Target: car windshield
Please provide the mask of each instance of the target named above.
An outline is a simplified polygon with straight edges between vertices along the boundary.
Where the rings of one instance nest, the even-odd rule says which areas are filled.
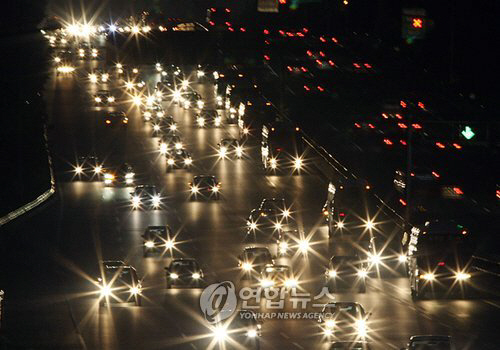
[[[451,345],[449,341],[447,340],[416,340],[411,342],[410,349],[413,350],[451,350]]]
[[[196,261],[192,260],[180,260],[172,262],[171,270],[176,271],[194,271],[198,269]]]
[[[263,250],[257,250],[247,251],[246,255],[247,255],[248,260],[257,264],[268,263],[272,261],[271,255],[270,254],[268,250],[261,249]]]
[[[135,193],[142,196],[147,195],[153,196],[157,195],[157,192],[156,187],[152,186],[147,186],[145,187],[140,187],[136,188]]]
[[[276,209],[282,209],[282,211],[285,207],[285,200],[283,199],[264,199],[261,205],[261,209],[269,210]]]
[[[112,283],[113,287],[124,286],[129,286],[134,283],[133,278],[133,274],[131,269],[127,267],[123,268],[118,267],[116,268],[107,268],[105,271],[106,279],[106,283]]]
[[[194,182],[195,185],[200,186],[214,186],[216,183],[215,178],[211,177],[195,177]]]
[[[225,139],[221,141],[221,146],[229,147],[232,146],[237,146],[237,140],[235,139]]]

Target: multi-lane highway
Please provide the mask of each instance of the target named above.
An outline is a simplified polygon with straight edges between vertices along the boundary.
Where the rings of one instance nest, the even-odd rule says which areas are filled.
[[[277,258],[277,262],[291,266],[299,282],[300,290],[316,296],[323,288],[325,267],[338,241],[330,240],[321,210],[326,198],[328,183],[319,160],[311,150],[305,153],[303,171],[294,175],[265,176],[260,164],[260,144],[255,132],[244,144],[244,157],[240,159],[220,159],[216,146],[222,138],[238,137],[237,126],[224,123],[221,127],[200,128],[195,125],[196,109],[185,109],[167,99],[162,102],[165,112],[176,120],[184,145],[192,154],[193,164],[191,171],[182,170],[166,171],[166,158],[158,152],[158,138],[152,137],[152,123],[145,123],[138,106],[134,106],[115,75],[105,84],[92,84],[87,73],[97,68],[97,61],[80,61],[74,74],[52,75],[45,92],[50,118],[50,141],[57,177],[57,198],[18,221],[2,229],[0,237],[0,260],[3,288],[6,292],[5,324],[8,340],[22,348],[59,349],[105,349],[224,348],[224,343],[213,340],[213,328],[207,324],[200,311],[199,300],[202,289],[166,289],[165,269],[172,257],[194,257],[201,264],[207,284],[229,280],[242,287],[238,258],[245,246],[246,217],[265,197],[284,197],[289,204],[293,219],[309,241],[309,249],[287,258]],[[405,345],[409,336],[417,334],[439,334],[452,335],[460,349],[497,349],[498,336],[495,329],[500,303],[479,296],[470,300],[448,299],[412,301],[407,278],[401,275],[377,276],[373,272],[368,278],[366,293],[334,293],[335,301],[358,301],[370,315],[368,319],[368,339],[374,349],[398,349]],[[161,207],[155,210],[133,210],[130,204],[130,193],[134,187],[115,186],[105,187],[102,181],[81,180],[73,173],[79,156],[96,155],[106,164],[130,163],[135,169],[136,183],[155,184],[161,191]],[[100,260],[122,260],[135,267],[142,282],[143,306],[115,304],[100,309],[97,279],[100,275],[99,264]],[[329,344],[316,320],[265,320],[262,325],[261,349],[305,349],[328,348]],[[175,248],[161,257],[143,257],[142,236],[146,226],[169,225],[175,233]],[[197,174],[214,174],[221,183],[220,200],[190,201],[189,183]],[[215,105],[213,82],[196,83],[194,78],[189,86],[200,93],[208,108]],[[96,107],[92,97],[100,89],[108,89],[118,98],[114,107]],[[128,126],[109,127],[104,121],[105,112],[114,110],[123,111],[128,115]],[[138,67],[151,91],[161,75],[154,70],[154,62],[144,62]],[[193,67],[182,67],[186,74],[193,74]],[[391,223],[384,223],[380,229],[391,229]],[[381,214],[375,220],[388,220]],[[320,311],[308,305],[307,311]]]

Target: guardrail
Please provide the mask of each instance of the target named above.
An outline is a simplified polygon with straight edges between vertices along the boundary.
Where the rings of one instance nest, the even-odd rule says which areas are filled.
[[[50,176],[50,187],[35,199],[16,209],[12,211],[0,218],[0,226],[2,226],[24,214],[35,208],[49,199],[55,192],[55,178],[54,174],[52,158],[50,152],[48,144],[47,126],[44,123],[44,130],[43,134],[44,140],[44,146],[46,150]]]

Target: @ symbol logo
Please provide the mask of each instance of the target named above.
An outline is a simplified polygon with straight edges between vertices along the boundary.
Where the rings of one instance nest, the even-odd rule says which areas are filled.
[[[223,281],[225,282],[215,283],[208,286],[204,289],[200,297],[200,308],[204,316],[208,323],[214,324],[230,317],[234,312],[237,305],[237,301],[234,284],[230,281]]]

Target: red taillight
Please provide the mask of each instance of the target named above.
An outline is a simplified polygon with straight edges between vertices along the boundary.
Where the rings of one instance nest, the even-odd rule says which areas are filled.
[[[400,140],[400,143],[405,146],[407,145],[407,142],[404,140]]]
[[[228,8],[227,8],[224,10],[228,13],[229,13],[232,11]]]
[[[304,37],[304,34],[300,32],[299,31],[296,35],[300,37]]]
[[[335,65],[333,61],[331,60],[330,60],[327,62],[331,65],[329,66],[334,66]]]
[[[445,266],[445,262],[438,262],[438,264],[436,265],[441,266]]]
[[[385,119],[388,119],[388,115],[386,113],[382,113],[382,117]]]
[[[326,39],[324,37],[320,37],[320,41],[322,42],[326,42]]]
[[[407,106],[406,102],[404,101],[400,101],[400,103],[401,107],[406,108]]]
[[[301,67],[301,69],[303,72],[307,72],[307,69],[305,67]]]
[[[320,86],[317,86],[317,89],[322,92],[324,91],[324,88]]]
[[[373,129],[376,127],[372,124],[370,123],[368,124],[369,128]]]
[[[334,37],[332,37],[331,40],[336,43],[338,43],[338,40]]]
[[[392,141],[388,139],[384,139],[383,142],[387,145],[393,145],[393,142]]]
[[[372,67],[369,63],[365,63],[364,66],[369,69],[373,68]]]
[[[455,194],[459,195],[463,195],[463,190],[462,192],[461,188],[457,187],[453,187],[453,190]]]
[[[229,27],[231,27],[231,23],[227,21],[224,23]]]
[[[240,30],[242,32],[246,32],[246,29],[243,27],[241,27]]]
[[[356,68],[360,68],[360,65],[357,63],[353,63],[353,66]]]
[[[361,125],[358,123],[354,123],[354,124],[357,128],[361,128]]]
[[[281,152],[282,150],[282,148],[276,148],[276,149],[277,152]]]
[[[339,212],[339,217],[345,217],[345,213],[343,212]]]
[[[307,27],[306,29],[305,27],[301,30],[305,33],[307,33],[309,31]]]
[[[436,142],[435,145],[439,148],[444,149],[445,147],[445,145],[444,144],[440,142]]]
[[[267,55],[264,55],[264,59],[267,61],[271,60],[269,59],[271,58]]]
[[[308,56],[312,56],[312,52],[309,50],[306,51],[306,52]]]
[[[306,85],[304,85],[304,89],[307,91],[310,91],[310,88]]]
[[[406,201],[402,200],[404,199],[399,199],[399,202],[404,206],[408,205],[407,204]]]
[[[214,8],[209,9],[212,11],[210,12],[216,12],[216,9]]]
[[[406,129],[407,127],[407,125],[403,123],[398,123],[398,126],[403,129]]]
[[[292,71],[292,67],[291,66],[287,66],[287,69],[291,72]]]
[[[266,36],[267,35],[270,33],[269,30],[265,29],[264,28],[263,32]]]
[[[455,143],[453,143],[453,145],[456,149],[460,149],[463,147],[459,144]]]
[[[415,129],[422,129],[422,126],[420,125],[421,124],[416,123],[412,124],[412,127]]]
[[[404,117],[399,114],[394,115],[396,116],[396,118],[400,120],[403,119],[403,118]]]
[[[232,27],[228,27],[228,30],[232,32],[234,32],[234,29]]]
[[[425,109],[425,106],[423,102],[418,102],[418,107],[422,109]]]
[[[215,22],[211,21],[208,23],[212,26],[216,25],[215,24]]]
[[[321,66],[322,65],[322,61],[318,59],[317,58],[316,63]]]
[[[322,51],[319,52],[319,53],[321,57],[325,57],[327,55]]]
[[[283,30],[279,30],[279,34],[283,36],[285,35],[285,32]]]
[[[441,177],[440,176],[437,172],[433,171],[432,170],[432,175],[437,178]]]

